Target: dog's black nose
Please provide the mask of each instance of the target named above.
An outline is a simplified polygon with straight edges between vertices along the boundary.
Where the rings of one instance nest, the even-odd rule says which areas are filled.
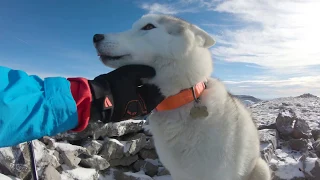
[[[93,37],[93,42],[95,43],[100,41],[104,39],[104,35],[102,34],[95,34]]]

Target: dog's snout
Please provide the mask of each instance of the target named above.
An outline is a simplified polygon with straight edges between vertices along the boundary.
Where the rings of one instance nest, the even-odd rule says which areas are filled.
[[[93,37],[93,42],[96,43],[104,39],[104,35],[102,34],[95,34]]]

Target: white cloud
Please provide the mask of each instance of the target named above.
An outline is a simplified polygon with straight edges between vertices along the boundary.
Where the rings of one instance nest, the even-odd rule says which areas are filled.
[[[234,25],[230,24],[204,23],[200,25],[207,27],[217,28],[217,26],[223,29],[222,34],[213,34],[217,39],[217,46],[212,48],[213,55],[223,60],[234,62],[244,62],[253,63],[273,68],[278,68],[292,66],[299,66],[316,65],[320,64],[320,48],[317,47],[320,40],[320,25],[317,18],[320,17],[320,1],[310,0],[237,0],[230,0],[226,1],[220,0],[180,0],[178,1],[166,1],[166,3],[151,2],[143,4],[142,8],[152,13],[179,14],[177,13],[210,11],[221,12],[234,15]]]
[[[216,38],[217,44],[212,49],[213,59],[218,59],[220,64],[224,61],[252,63],[257,65],[261,69],[263,77],[253,77],[246,81],[225,81],[228,87],[232,87],[231,90],[237,94],[249,94],[270,97],[297,95],[308,92],[320,95],[320,70],[315,68],[320,66],[320,48],[317,46],[320,41],[320,25],[317,20],[320,16],[320,1],[314,0],[224,0],[180,0],[176,1],[166,1],[162,5],[158,0],[156,4],[149,1],[149,12],[152,11],[152,7],[166,7],[162,12],[168,11],[168,14],[177,14],[187,12],[199,13],[207,11],[226,13],[229,15],[220,14],[218,23],[206,13],[206,17],[197,24],[204,28]]]
[[[152,14],[153,13],[171,14],[176,14],[180,11],[171,6],[167,4],[161,4],[157,3],[149,4],[145,3],[143,4],[142,4],[141,8],[148,11]]]
[[[283,67],[315,65],[320,64],[320,50],[317,43],[320,41],[320,25],[317,18],[320,17],[320,2],[309,0],[300,1],[284,0],[280,1],[276,0],[270,0],[266,1],[260,0],[250,0],[244,1],[234,0],[230,0],[217,4],[214,11],[230,13],[241,19],[244,24],[250,24],[241,29],[224,31],[219,37],[222,41],[222,46],[214,48],[212,51],[214,55],[228,61],[239,62],[247,62],[275,68]],[[225,45],[224,42],[230,42]]]
[[[173,15],[181,13],[194,12],[198,12],[199,8],[198,6],[192,6],[190,5],[195,3],[199,5],[199,2],[197,2],[193,0],[182,0],[178,1],[175,1],[170,3],[166,2],[167,3],[152,2],[144,3],[139,7],[147,11],[151,14],[154,13],[165,14],[169,14]]]
[[[290,77],[292,78],[277,80],[279,79],[271,80],[264,79],[260,80],[256,80],[236,81],[224,81],[224,83],[232,85],[246,86],[253,85],[259,86],[259,85],[272,87],[276,87],[295,86],[300,86],[314,88],[320,88],[320,76],[305,76],[301,77]]]
[[[311,93],[315,95],[320,96],[320,76],[303,76],[301,77],[295,77],[284,79],[275,79],[275,77],[268,77],[270,78],[265,77],[260,79],[256,79],[241,81],[224,81],[224,82],[230,91],[235,94],[248,94],[264,99],[268,99],[280,97],[297,96],[306,93]]]

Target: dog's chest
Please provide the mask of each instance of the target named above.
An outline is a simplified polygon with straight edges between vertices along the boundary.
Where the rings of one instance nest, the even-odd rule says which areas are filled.
[[[199,118],[195,119],[190,116],[190,111],[194,106],[193,102],[181,108],[168,112],[161,112],[155,113],[150,116],[150,127],[154,137],[156,148],[161,160],[168,169],[176,169],[173,171],[184,173],[188,171],[198,174],[198,177],[207,173],[205,168],[200,168],[196,166],[204,167],[208,166],[212,167],[212,162],[219,162],[223,159],[226,161],[224,153],[225,145],[225,139],[227,136],[223,122],[219,121],[215,121],[220,117],[214,117],[209,112],[207,118]]]

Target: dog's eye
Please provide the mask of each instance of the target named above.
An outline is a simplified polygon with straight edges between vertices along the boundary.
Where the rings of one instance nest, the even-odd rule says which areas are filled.
[[[149,23],[149,24],[146,25],[142,28],[140,29],[145,30],[150,30],[156,28],[154,25]]]

